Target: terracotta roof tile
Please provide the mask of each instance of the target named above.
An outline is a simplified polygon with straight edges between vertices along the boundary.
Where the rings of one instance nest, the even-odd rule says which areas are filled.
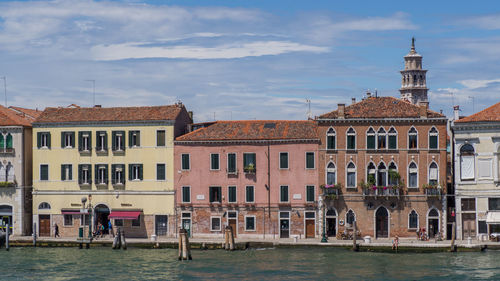
[[[24,114],[28,115],[33,118],[35,119],[39,117],[43,111],[39,110],[37,110],[19,107],[14,106],[10,106],[9,108]]]
[[[41,115],[37,118],[35,123],[48,123],[71,122],[88,122],[111,121],[133,121],[156,120],[175,120],[184,107],[181,105],[168,105],[166,106],[155,106],[133,107],[112,107],[106,108],[102,107],[71,107],[65,108],[61,107],[55,108],[46,108]]]
[[[420,106],[412,104],[403,100],[392,97],[371,97],[345,107],[345,119],[354,118],[420,118]],[[319,119],[334,119],[338,118],[338,110],[336,110],[319,116]],[[427,117],[432,118],[436,118],[445,117],[445,116],[436,112],[427,109]]]
[[[476,122],[499,122],[500,120],[500,102],[496,103],[496,104],[489,107],[481,111],[471,115],[455,121],[455,123]]]
[[[178,137],[175,141],[196,141],[253,140],[304,139],[318,139],[317,134],[317,125],[315,121],[299,121],[277,120],[252,120],[248,121],[218,121],[207,127],[201,128],[185,135]]]
[[[25,114],[6,107],[0,105],[0,126],[22,126],[31,127],[31,124],[34,120],[35,119]]]

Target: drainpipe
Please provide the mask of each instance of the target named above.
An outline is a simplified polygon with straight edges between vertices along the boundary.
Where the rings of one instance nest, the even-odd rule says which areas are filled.
[[[271,216],[270,199],[270,145],[269,141],[267,146],[268,150],[267,152],[268,168],[268,181],[267,185],[268,197],[268,211],[269,223],[271,223]]]

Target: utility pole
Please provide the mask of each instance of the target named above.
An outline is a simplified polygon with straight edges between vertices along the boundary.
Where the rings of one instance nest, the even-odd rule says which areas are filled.
[[[96,104],[95,101],[95,80],[94,80],[88,79],[90,80],[84,80],[88,82],[92,82],[93,86],[93,104],[94,108]]]
[[[6,76],[2,76],[4,77],[0,77],[4,80],[4,86],[5,102],[5,107],[7,107],[7,89]]]

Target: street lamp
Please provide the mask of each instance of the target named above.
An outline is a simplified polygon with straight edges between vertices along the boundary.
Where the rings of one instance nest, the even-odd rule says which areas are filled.
[[[87,207],[85,206],[87,201],[87,197],[82,197],[81,200],[82,204],[83,222],[83,233],[85,233],[85,213],[88,213],[89,215],[89,226],[88,237],[91,241],[92,237],[91,219],[92,217],[92,205],[91,203],[92,195],[89,194],[88,197],[88,202]]]

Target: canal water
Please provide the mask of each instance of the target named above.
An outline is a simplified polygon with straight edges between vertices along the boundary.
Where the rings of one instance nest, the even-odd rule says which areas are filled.
[[[335,248],[308,248],[268,249],[228,252],[220,250],[192,251],[194,261],[177,261],[177,251],[173,249],[142,249],[130,248],[126,251],[107,248],[78,249],[74,248],[11,248],[9,252],[0,249],[0,280],[193,280],[373,280],[500,280],[500,252],[493,251],[462,253],[390,253],[352,252],[348,250]]]

